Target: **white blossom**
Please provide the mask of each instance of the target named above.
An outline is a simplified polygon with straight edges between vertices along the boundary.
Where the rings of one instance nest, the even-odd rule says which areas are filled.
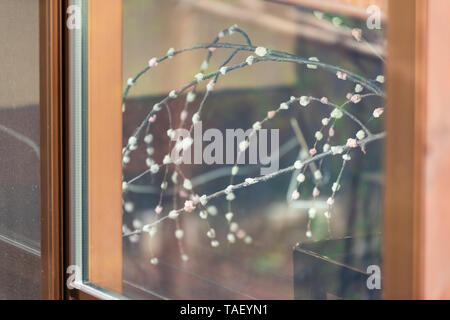
[[[330,149],[330,145],[328,144],[324,144],[323,148],[323,152],[328,152]]]
[[[203,73],[199,73],[195,75],[194,78],[195,78],[197,82],[201,82],[204,78],[204,74]]]
[[[206,206],[207,202],[207,197],[206,195],[202,195],[199,199],[200,202],[202,206]]]
[[[256,180],[253,178],[246,178],[245,180],[245,184],[246,183],[250,185],[256,183]]]
[[[207,60],[204,60],[201,65],[200,70],[203,71],[207,70],[209,66],[209,64]]]
[[[245,151],[249,146],[249,142],[246,140],[242,141],[239,145],[239,148],[241,152]]]
[[[128,143],[131,147],[131,145],[136,145],[137,143],[137,138],[135,136],[131,136],[128,141]]]
[[[239,168],[238,166],[233,166],[231,171],[231,175],[234,176],[238,174]]]
[[[223,67],[221,67],[220,70],[219,70],[222,75],[225,75],[227,72],[228,68],[225,66]]]
[[[228,222],[232,222],[231,221],[234,215],[232,212],[227,212],[229,213],[226,213],[225,217]]]
[[[384,83],[385,81],[385,77],[383,75],[379,75],[378,77],[377,75],[376,81],[380,83]]]
[[[161,106],[158,102],[157,104],[154,104],[153,109],[153,111],[157,112],[161,110]]]
[[[233,232],[237,232],[239,227],[239,225],[235,222],[231,222],[230,225],[230,231]]]
[[[171,157],[169,155],[165,155],[163,159],[163,164],[166,165],[171,163],[172,161],[171,162]]]
[[[236,239],[234,234],[230,233],[227,235],[227,238],[228,242],[233,243],[235,243]]]
[[[221,244],[216,240],[212,240],[211,242],[211,246],[214,247],[214,248],[219,246]]]
[[[158,265],[159,261],[158,258],[154,257],[150,259],[150,261],[152,265]]]
[[[339,119],[343,117],[343,113],[340,109],[336,108],[331,112],[330,116],[333,118],[338,119]]]
[[[335,183],[333,183],[332,187],[332,191],[335,192],[337,192],[340,188],[340,183],[339,185],[336,181]]]
[[[320,170],[316,170],[314,173],[314,176],[315,180],[319,180],[322,179],[322,174]]]
[[[205,218],[206,220],[208,216],[208,212],[204,210],[200,211],[199,214],[200,218],[205,220]]]
[[[207,234],[206,234],[208,238],[212,239],[216,237],[216,233],[214,229],[212,228],[210,228],[207,232]]]
[[[182,239],[184,235],[184,231],[180,229],[179,229],[175,231],[175,237],[178,239]]]
[[[173,56],[175,52],[175,49],[173,48],[171,48],[167,51],[167,55],[170,60]]]
[[[289,105],[286,103],[284,102],[280,104],[279,109],[282,110],[287,110],[289,109]]]
[[[226,198],[228,201],[232,201],[236,198],[235,197],[234,193],[230,192],[232,193],[227,194]]]
[[[321,120],[323,126],[327,126],[328,125],[330,120],[328,119],[330,118],[323,118],[322,121]]]
[[[161,188],[162,190],[166,190],[168,186],[168,182],[166,181],[165,181],[161,183]]]
[[[254,62],[255,57],[253,56],[248,56],[246,59],[246,62],[250,67]]]
[[[189,179],[185,179],[183,183],[183,188],[187,190],[191,190],[192,188],[192,184],[190,180]]]
[[[151,134],[149,134],[144,137],[144,142],[148,144],[150,144],[153,140],[153,135]]]
[[[177,94],[176,90],[172,90],[171,92],[170,90],[169,97],[173,99],[177,98]]]
[[[131,87],[131,85],[132,87],[135,83],[133,78],[129,78],[127,81],[127,85]]]
[[[196,96],[197,95],[193,92],[191,91],[187,94],[186,99],[186,101],[189,103],[193,102],[195,100]]]
[[[299,170],[303,167],[303,163],[299,160],[297,160],[294,164],[294,168],[297,170]]]
[[[192,118],[192,123],[195,124],[199,122],[200,121],[200,117],[199,113],[195,113]]]
[[[252,243],[253,239],[249,236],[246,236],[244,239],[244,243],[248,245]]]
[[[297,180],[299,183],[303,183],[306,179],[305,175],[302,173],[301,173],[297,176]]]
[[[363,91],[363,87],[359,84],[358,83],[355,87],[355,92],[357,93],[361,93]]]
[[[300,99],[300,104],[305,107],[305,106],[309,105],[311,100],[310,97],[306,96],[301,96]]]
[[[262,127],[261,123],[258,121],[254,123],[252,127],[253,127],[253,130],[257,131],[261,129]]]
[[[348,161],[352,160],[351,159],[351,156],[347,154],[345,154],[342,156],[343,160]]]
[[[312,69],[317,69],[318,67],[317,65],[313,64],[307,64],[307,68]],[[315,62],[319,62],[319,59],[316,57],[311,57],[307,60]]]
[[[207,209],[208,213],[212,216],[216,216],[218,212],[217,208],[214,206],[209,206]]]
[[[268,51],[265,47],[257,47],[255,50],[255,54],[258,56],[262,57],[266,55],[267,55]]]
[[[173,140],[175,138],[176,132],[172,129],[168,129],[167,132],[167,136],[171,138]]]
[[[308,214],[310,219],[314,219],[316,215],[317,211],[316,208],[312,207],[314,208],[310,208],[308,212]]]
[[[153,164],[150,168],[151,173],[156,174],[159,170],[159,165],[157,164]]]
[[[331,151],[333,155],[341,154],[345,151],[344,150],[342,146],[332,146],[331,149]]]
[[[131,202],[126,202],[124,205],[124,210],[129,213],[133,211],[134,209],[134,204]]]
[[[323,135],[322,132],[318,131],[315,133],[315,137],[317,141],[321,141],[323,139]]]
[[[174,220],[178,218],[179,214],[176,210],[173,210],[169,212],[168,218]]]
[[[128,183],[124,181],[122,183],[122,191],[126,191],[128,188]]]
[[[356,133],[356,137],[360,140],[363,140],[364,139],[366,135],[364,130],[360,130]]]

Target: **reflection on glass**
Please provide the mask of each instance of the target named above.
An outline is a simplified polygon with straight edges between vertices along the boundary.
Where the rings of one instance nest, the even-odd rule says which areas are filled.
[[[39,66],[38,1],[14,0],[5,0],[0,2],[0,55],[2,59],[0,66],[0,299],[38,299],[40,295],[40,185],[39,138],[40,134],[39,121]]]
[[[168,1],[134,0],[124,2],[124,145],[124,266],[124,294],[134,298],[209,299],[270,299],[339,298],[358,299],[379,298],[382,291],[367,289],[368,266],[381,266],[380,256],[383,173],[381,164],[383,142],[383,76],[384,30],[367,30],[365,21],[351,16],[319,12],[303,7],[260,1]],[[214,128],[224,136],[227,129],[252,129],[256,136],[265,141],[268,154],[280,159],[274,175],[261,179],[261,163],[236,165],[226,161],[228,142],[235,145],[234,159],[247,147],[245,141],[226,140],[213,154],[223,162],[195,164],[164,164],[164,158],[177,143],[170,143],[171,129],[189,128],[200,120],[204,131]],[[200,43],[202,48],[179,53],[180,49]],[[192,81],[200,81],[182,92],[174,91]],[[279,136],[270,141],[271,129],[279,129]],[[267,138],[261,138],[261,129],[269,129]],[[189,139],[184,139],[184,146],[190,147]],[[203,151],[211,143],[203,141]],[[229,59],[235,48],[240,50]],[[279,142],[279,158],[275,153]],[[207,76],[217,70],[221,72]]]

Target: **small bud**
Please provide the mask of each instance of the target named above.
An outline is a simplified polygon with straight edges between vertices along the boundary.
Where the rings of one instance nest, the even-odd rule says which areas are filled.
[[[262,57],[267,55],[268,51],[266,48],[262,47],[257,47],[255,51],[255,54],[258,56]]]

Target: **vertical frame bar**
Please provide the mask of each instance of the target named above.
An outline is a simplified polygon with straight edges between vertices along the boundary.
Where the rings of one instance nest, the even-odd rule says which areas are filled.
[[[89,37],[88,42],[88,75],[89,80],[88,89],[88,173],[89,185],[88,200],[89,216],[88,220],[89,228],[89,263],[89,281],[98,286],[120,293],[122,288],[122,180],[122,56],[122,0],[96,0],[88,2]]]
[[[450,240],[450,217],[447,210],[450,205],[448,194],[450,164],[448,157],[450,150],[450,135],[448,131],[450,124],[450,113],[448,106],[450,95],[448,88],[450,64],[448,58],[450,51],[447,43],[442,41],[446,36],[450,4],[439,1],[419,0],[397,0],[389,2],[389,49],[388,72],[388,100],[386,153],[385,228],[385,297],[389,299],[450,299],[450,251],[443,248]]]
[[[41,120],[40,124],[41,132],[40,143],[41,147],[41,277],[42,299],[63,299],[63,269],[62,232],[63,228],[62,209],[62,189],[63,183],[62,158],[62,141],[63,137],[62,122],[62,5],[60,0],[40,0],[39,5],[40,33],[40,112]]]

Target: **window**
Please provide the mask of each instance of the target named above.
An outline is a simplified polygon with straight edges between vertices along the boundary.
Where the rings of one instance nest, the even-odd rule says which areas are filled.
[[[40,230],[40,112],[39,75],[39,35],[37,31],[39,24],[38,1],[17,1],[7,0],[0,3],[0,37],[2,44],[0,51],[2,62],[0,70],[0,232],[0,299],[37,299],[41,298],[40,287],[40,265],[41,261]]]
[[[369,265],[381,266],[382,169],[385,36],[382,29],[364,31],[365,20],[349,15],[318,11],[293,3],[232,4],[225,2],[187,2],[129,1],[111,10],[115,18],[122,8],[123,30],[102,28],[114,17],[100,14],[101,2],[84,2],[88,16],[78,39],[81,49],[72,51],[80,63],[74,67],[73,93],[77,102],[71,105],[76,127],[73,146],[75,199],[82,199],[75,209],[75,257],[82,259],[84,281],[131,298],[206,299],[277,299],[312,298],[302,291],[313,287],[335,296],[361,298],[381,298],[381,290],[376,294],[345,289],[352,281],[339,281],[339,274],[329,275],[338,283],[337,288],[321,288],[313,274],[305,279],[306,262],[315,254],[331,257],[325,270],[342,263],[349,271],[367,275]],[[197,128],[200,135],[200,164],[178,163],[171,152],[178,146],[193,151],[198,143]],[[258,137],[259,151],[254,153],[252,140],[227,135],[227,131],[240,129],[244,132],[250,128],[252,137]],[[193,136],[176,142],[170,140],[180,127],[192,127]],[[123,37],[122,54],[117,53],[117,42],[103,36],[107,30]],[[118,76],[122,77],[123,100],[110,90]],[[311,241],[322,243],[320,251],[312,252]],[[197,43],[207,43],[197,49],[179,50]],[[213,136],[217,147],[208,155],[208,149]],[[113,66],[123,61],[123,75]],[[355,236],[348,244],[338,239]],[[240,162],[248,146],[247,162]]]
[[[446,215],[448,116],[447,64],[448,46],[441,41],[450,7],[427,0],[350,0],[192,1],[50,0],[46,1],[2,1],[1,24],[0,38],[11,44],[2,48],[0,114],[1,161],[0,175],[0,297],[59,299],[145,299],[314,299],[447,298],[449,291],[446,279],[450,258],[441,245],[447,241],[449,221]],[[24,37],[15,36],[16,31],[31,28]]]

